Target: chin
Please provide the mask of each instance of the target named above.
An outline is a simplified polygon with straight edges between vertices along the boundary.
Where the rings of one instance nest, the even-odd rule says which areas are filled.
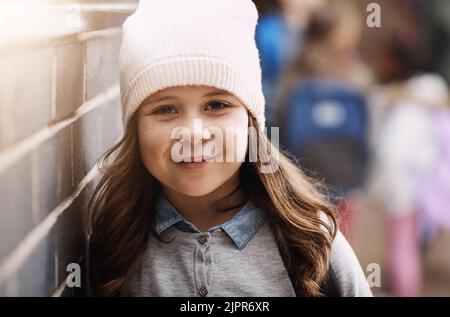
[[[174,189],[182,194],[193,197],[198,197],[206,195],[214,191],[219,186],[214,186],[214,184],[209,183],[205,183],[197,181],[192,181],[188,184],[176,184],[176,185],[172,187]]]

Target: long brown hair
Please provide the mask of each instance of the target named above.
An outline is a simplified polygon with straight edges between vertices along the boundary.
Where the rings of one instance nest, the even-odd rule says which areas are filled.
[[[131,273],[133,266],[138,260],[146,248],[149,234],[154,234],[153,223],[153,213],[158,183],[145,168],[139,155],[136,115],[130,121],[122,140],[103,155],[100,162],[101,168],[104,173],[89,203],[88,226],[90,233],[89,279],[93,296],[118,296],[123,285]],[[250,117],[250,124],[257,132],[257,140],[279,158],[279,167],[274,173],[261,173],[260,168],[263,163],[258,158],[257,162],[244,162],[240,169],[240,184],[247,197],[266,212],[283,259],[292,282],[298,296],[321,296],[321,284],[324,280],[328,269],[331,245],[336,233],[336,221],[332,207],[313,183],[302,172],[297,165],[280,152],[259,129],[255,119]],[[107,163],[111,158],[113,163]]]

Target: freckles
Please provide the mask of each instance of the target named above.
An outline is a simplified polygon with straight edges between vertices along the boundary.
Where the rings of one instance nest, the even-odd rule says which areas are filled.
[[[152,123],[154,124],[146,124],[139,128],[139,136],[142,141],[146,143],[151,143],[165,141],[170,140],[171,130],[171,128],[162,126],[157,123]]]
[[[147,125],[146,127],[139,130],[139,139],[140,149],[143,156],[147,159],[151,160],[156,157],[160,157],[166,153],[171,143],[171,137],[170,139],[171,130],[169,127],[165,127],[157,124]]]
[[[231,120],[227,120],[227,122],[223,122],[220,128],[222,132],[222,150],[224,154],[224,161],[226,155],[226,162],[228,162],[224,164],[229,164],[229,162],[243,162],[245,158],[246,151],[248,144],[248,119],[246,115],[244,116],[240,115],[233,118]],[[230,165],[225,165],[222,167],[226,167]]]
[[[153,129],[143,129],[139,131],[139,142],[142,150],[147,150],[152,147],[152,145],[155,141],[154,133]]]
[[[249,121],[249,116],[246,109],[242,107],[233,115],[232,121],[232,125],[236,127],[248,127]]]
[[[217,126],[220,127],[224,132],[226,128],[248,128],[249,118],[246,112],[244,111],[237,111],[234,115],[230,116],[223,120],[219,122],[217,122]]]

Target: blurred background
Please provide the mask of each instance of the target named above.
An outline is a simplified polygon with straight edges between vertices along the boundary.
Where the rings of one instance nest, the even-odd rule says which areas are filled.
[[[260,15],[256,39],[261,55],[264,91],[267,102],[266,112],[270,126],[280,126],[281,148],[296,159],[309,175],[328,184],[328,194],[337,205],[341,229],[354,248],[368,276],[373,264],[381,270],[380,284],[372,288],[376,296],[450,296],[450,104],[448,87],[450,79],[450,1],[444,0],[335,1],[319,0],[256,0]]]
[[[380,276],[372,289],[376,296],[450,296],[450,0],[254,0],[260,15],[255,37],[260,53],[268,126],[280,127],[280,145],[282,150],[298,161],[307,174],[327,184],[327,193],[336,205],[341,229],[354,248],[368,277],[378,267]],[[136,8],[137,1],[0,0],[0,296],[84,296],[83,288],[70,288],[67,283],[75,274],[66,268],[69,263],[79,263],[84,277],[85,232],[82,221],[88,200],[100,175],[95,163],[100,155],[120,138],[122,131],[118,69],[118,59],[122,23]]]

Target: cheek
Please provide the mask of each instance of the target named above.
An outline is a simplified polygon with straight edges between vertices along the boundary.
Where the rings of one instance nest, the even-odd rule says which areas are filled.
[[[152,169],[163,162],[162,156],[164,156],[170,148],[170,133],[171,129],[160,125],[156,129],[154,124],[143,124],[138,127],[139,142],[139,146],[142,160],[144,164],[148,169]]]
[[[222,123],[221,128],[224,138],[223,146],[223,150],[227,156],[227,162],[229,157],[233,157],[232,162],[241,162],[244,160],[248,145],[248,115],[245,109],[241,109],[241,111],[227,120],[227,122]],[[226,128],[232,128],[227,131],[226,132]]]

